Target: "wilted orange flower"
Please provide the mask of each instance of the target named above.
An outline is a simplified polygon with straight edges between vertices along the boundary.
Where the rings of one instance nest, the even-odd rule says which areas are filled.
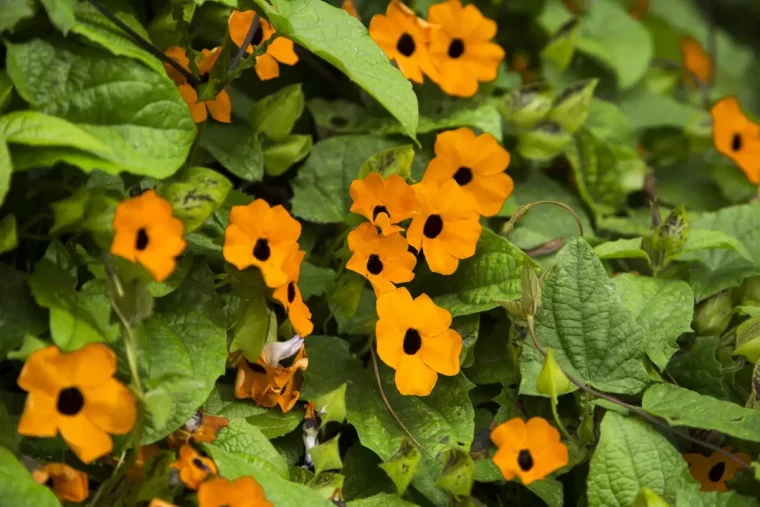
[[[379,236],[377,230],[372,224],[364,222],[348,235],[348,246],[353,255],[347,264],[346,268],[358,273],[368,279],[372,285],[377,295],[394,290],[395,284],[409,282],[414,278],[413,270],[416,263],[416,256],[409,252],[407,240],[397,232],[387,236]]]
[[[238,478],[232,482],[222,478],[218,478],[201,484],[198,494],[199,507],[273,507],[272,503],[266,500],[263,488],[251,477],[246,476]]]
[[[33,472],[33,477],[37,483],[44,485],[48,485],[59,500],[77,503],[82,502],[89,496],[88,478],[87,474],[77,470],[64,463],[48,463],[41,468]]]
[[[255,71],[261,80],[269,80],[279,76],[279,67],[278,62],[288,65],[295,65],[299,59],[294,49],[294,42],[278,34],[276,39],[270,43],[263,55],[256,57]],[[243,11],[233,10],[228,20],[228,26],[230,37],[239,48],[244,42],[255,16],[255,11]],[[260,25],[246,50],[247,54],[252,54],[255,47],[268,40],[274,35],[276,29],[266,20],[260,17]]]
[[[745,174],[748,180],[755,185],[760,185],[760,126],[748,119],[742,111],[736,98],[732,96],[728,96],[715,103],[711,109],[711,113],[713,124],[713,142],[717,151],[733,160]]]
[[[434,272],[447,275],[456,272],[459,260],[473,256],[481,233],[481,226],[472,195],[464,191],[455,180],[451,179],[440,185],[434,181],[422,182],[414,186],[419,205],[417,215],[414,217],[407,233],[408,243],[418,251],[423,250],[429,267]]]
[[[350,211],[365,216],[368,220],[381,229],[383,235],[388,235],[404,229],[396,224],[411,217],[415,210],[417,202],[414,191],[400,175],[394,174],[384,180],[380,174],[372,172],[363,179],[354,180],[350,187],[350,195],[353,201]]]
[[[226,261],[234,265],[240,270],[253,266],[260,268],[267,287],[276,288],[288,282],[288,276],[284,270],[284,263],[298,248],[297,241],[301,233],[301,224],[281,205],[271,206],[263,199],[256,199],[249,205],[232,207],[229,217],[229,224],[225,231],[225,242],[223,248],[223,254]]]
[[[440,374],[451,376],[458,374],[460,369],[459,357],[462,347],[462,338],[455,330],[450,329],[452,318],[448,311],[438,306],[425,294],[413,299],[406,288],[398,288],[383,295],[378,299],[376,308],[379,319],[376,326],[377,351],[382,361],[395,370],[395,384],[401,394],[423,396],[430,394]]]
[[[484,17],[473,3],[463,7],[460,0],[447,0],[429,7],[428,19],[431,24],[439,25],[430,31],[430,53],[434,64],[439,72],[438,84],[445,93],[456,96],[470,97],[476,94],[480,82],[488,82],[496,79],[498,68],[506,53],[498,44],[489,41],[497,34],[497,26],[494,21]]]
[[[220,91],[214,100],[198,102],[198,94],[194,87],[188,83],[185,77],[170,65],[163,63],[168,75],[176,84],[181,95],[190,108],[193,119],[197,124],[207,119],[207,110],[216,121],[227,123],[231,123],[231,103],[228,93],[224,90]],[[202,58],[197,66],[201,76],[208,74],[221,53],[221,46],[212,50],[202,49]],[[179,64],[190,73],[189,60],[184,49],[177,46],[172,46],[166,50],[165,54]]]
[[[300,397],[300,389],[303,383],[303,371],[308,367],[308,360],[305,353],[305,347],[302,346],[295,358],[292,365],[288,368],[281,394],[277,402],[283,413],[290,411]]]
[[[111,253],[133,262],[138,262],[148,271],[155,280],[160,282],[168,278],[176,266],[176,259],[184,249],[187,243],[183,240],[184,226],[181,220],[173,216],[173,211],[170,203],[157,195],[154,190],[148,190],[138,196],[123,201],[118,205],[114,216],[113,225],[115,235],[110,249]]]
[[[52,345],[30,354],[17,380],[19,386],[29,393],[18,427],[18,433],[25,436],[44,437],[55,437],[59,431],[65,441],[83,463],[88,464],[111,451],[113,446],[109,433],[122,435],[131,431],[136,419],[136,403],[133,394],[112,376],[116,373],[116,355],[107,347],[98,343],[91,343],[74,352],[62,354],[58,347]]]
[[[200,443],[210,443],[216,440],[217,434],[221,428],[229,426],[227,418],[207,414],[200,408],[182,427],[168,436],[167,440],[171,448],[178,448],[192,441]]]
[[[180,478],[187,488],[194,490],[198,489],[201,483],[208,478],[217,475],[217,467],[211,459],[205,456],[201,456],[191,445],[183,445],[179,451],[179,458],[170,464],[169,468],[178,469]]]
[[[407,79],[419,83],[424,82],[423,73],[437,82],[438,72],[433,65],[428,49],[430,38],[430,29],[427,23],[416,16],[413,11],[397,0],[392,0],[388,6],[385,15],[377,14],[371,20],[369,27],[370,36],[386,54],[398,67]]]
[[[440,184],[452,179],[462,188],[473,196],[477,212],[484,216],[495,216],[501,209],[505,200],[511,195],[514,187],[513,179],[504,172],[510,163],[510,154],[489,134],[485,133],[478,136],[469,128],[462,128],[452,131],[447,131],[437,135],[435,145],[436,157],[431,160],[421,181],[434,181]]]
[[[691,474],[701,485],[700,491],[707,492],[717,491],[722,492],[728,492],[726,481],[731,480],[735,477],[736,472],[742,468],[736,463],[717,452],[713,452],[709,457],[704,456],[700,454],[684,454],[683,457],[689,464],[689,470]],[[733,455],[743,462],[749,465],[751,461],[751,456],[746,453],[737,453]],[[724,450],[731,452],[731,447],[727,447]]]
[[[703,83],[709,83],[713,75],[713,63],[711,57],[697,40],[689,36],[682,35],[679,40],[681,53],[685,69],[689,71]],[[697,85],[688,73],[685,78],[687,83],[693,86]]]
[[[276,405],[281,393],[281,385],[284,385],[284,380],[281,373],[275,368],[269,366],[262,356],[253,364],[242,357],[237,366],[237,372],[235,386],[235,396],[240,399],[251,398],[255,401],[257,405],[270,408]]]
[[[548,423],[545,419],[538,417],[533,417],[526,422],[519,418],[514,418],[497,426],[491,433],[491,440],[499,449],[492,458],[506,480],[511,480],[517,475],[523,484],[527,486],[536,480],[540,480],[568,463],[568,450],[566,445],[561,443],[559,431]]]
[[[283,305],[287,312],[293,328],[297,334],[303,337],[307,336],[313,332],[313,325],[311,321],[311,313],[304,301],[298,285],[300,274],[301,265],[306,254],[304,251],[297,250],[285,261],[283,269],[287,277],[287,282],[280,286],[274,290],[273,297]]]
[[[360,21],[361,21],[361,17],[355,7],[354,0],[344,0],[341,6],[342,9],[347,12],[353,17]]]

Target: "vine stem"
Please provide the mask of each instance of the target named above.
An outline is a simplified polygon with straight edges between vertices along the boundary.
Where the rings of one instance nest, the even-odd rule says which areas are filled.
[[[247,34],[245,38],[243,43],[235,55],[230,64],[227,73],[229,74],[233,72],[242,56],[246,51],[248,47],[251,43],[256,33],[260,26],[260,15],[257,13],[255,13],[254,18]]]
[[[515,224],[520,220],[535,206],[543,204],[550,204],[562,208],[573,216],[578,226],[580,236],[583,237],[584,233],[584,229],[581,220],[571,207],[561,202],[548,200],[542,200],[540,201],[536,201],[520,207],[512,216],[509,221],[505,224],[502,232],[507,235],[513,229]]]

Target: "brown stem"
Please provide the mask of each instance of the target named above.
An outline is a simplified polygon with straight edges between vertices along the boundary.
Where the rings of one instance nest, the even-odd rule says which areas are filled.
[[[529,250],[526,250],[525,253],[530,257],[537,257],[554,253],[558,251],[564,246],[565,242],[564,238],[555,238],[539,246]]]
[[[243,43],[234,57],[231,62],[228,69],[228,74],[232,73],[237,65],[238,62],[242,56],[246,51],[251,42],[260,26],[260,17],[258,13],[255,13],[254,18],[247,34],[245,38]]]
[[[507,234],[512,231],[514,225],[526,215],[534,206],[542,204],[551,204],[562,208],[569,212],[573,216],[577,223],[579,231],[579,235],[583,238],[584,232],[581,220],[571,207],[561,202],[548,200],[541,200],[522,206],[518,209],[504,226],[503,233]]]

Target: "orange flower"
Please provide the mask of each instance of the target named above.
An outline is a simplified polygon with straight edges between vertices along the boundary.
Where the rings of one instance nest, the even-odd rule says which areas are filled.
[[[193,119],[197,124],[207,119],[207,110],[216,121],[227,123],[231,123],[231,103],[230,98],[226,90],[221,90],[213,100],[198,102],[198,94],[194,87],[188,83],[185,77],[170,65],[164,63],[168,76],[175,82],[181,95],[190,108]],[[222,51],[220,46],[212,50],[202,49],[202,58],[197,66],[201,76],[208,74]],[[164,53],[178,63],[189,72],[189,60],[184,49],[173,45]]]
[[[200,455],[194,448],[189,445],[183,445],[179,451],[179,459],[170,464],[169,468],[178,469],[180,478],[187,488],[194,490],[198,489],[201,483],[208,478],[217,475],[217,467],[210,458]]]
[[[495,216],[501,209],[505,200],[511,195],[514,187],[513,179],[504,172],[510,163],[510,155],[489,133],[476,136],[470,128],[462,128],[445,132],[437,135],[435,146],[436,157],[431,160],[424,174],[422,182],[433,181],[442,184],[453,178],[458,185],[474,197],[477,212],[484,216]]]
[[[63,463],[48,463],[40,469],[34,471],[32,475],[35,480],[40,484],[49,486],[58,499],[63,501],[79,503],[84,501],[89,496],[88,475]]]
[[[308,360],[305,354],[305,347],[302,346],[295,358],[291,367],[287,368],[287,372],[278,403],[283,413],[285,413],[292,409],[300,396],[300,389],[303,383],[303,371],[308,367]]]
[[[423,294],[413,300],[408,290],[404,288],[398,288],[381,296],[378,300],[376,308],[379,319],[376,326],[377,351],[382,361],[395,370],[395,384],[401,394],[425,396],[431,393],[439,374],[450,376],[458,374],[460,369],[459,357],[462,347],[462,338],[457,332],[450,328],[452,320],[451,314],[446,310],[437,306],[427,295]]]
[[[344,0],[341,6],[342,9],[361,22],[361,18],[355,6],[354,0]]]
[[[136,197],[123,201],[118,205],[114,216],[113,225],[115,235],[110,249],[111,253],[133,262],[139,262],[152,276],[155,280],[160,282],[168,278],[176,266],[176,259],[184,250],[186,243],[182,238],[184,231],[184,226],[181,220],[173,216],[171,204],[157,195],[154,190],[149,190]]]
[[[459,260],[473,256],[482,229],[479,220],[474,199],[458,185],[455,180],[451,179],[440,185],[436,181],[421,182],[414,187],[419,203],[418,214],[414,217],[407,233],[408,243],[418,251],[423,250],[429,267],[434,272],[447,275],[456,272]]]
[[[413,216],[417,203],[414,190],[406,182],[402,177],[396,174],[390,176],[384,180],[380,174],[372,172],[363,179],[354,180],[350,187],[350,195],[353,201],[350,211],[364,216],[372,223],[381,228],[382,234],[386,236],[404,229],[396,224]]]
[[[760,126],[747,118],[742,111],[736,98],[732,96],[728,96],[715,103],[710,110],[713,122],[713,142],[718,152],[733,160],[745,174],[748,180],[756,185],[760,185]]]
[[[394,284],[409,282],[414,278],[413,270],[416,263],[416,256],[409,252],[407,240],[397,232],[387,236],[378,236],[377,230],[372,224],[364,222],[348,235],[348,246],[353,255],[346,265],[347,269],[357,272],[369,280],[378,296],[395,288]]]
[[[699,42],[690,36],[682,35],[679,40],[681,53],[685,69],[689,71],[703,83],[709,83],[713,75],[713,64],[712,59]],[[697,85],[688,73],[686,76],[686,82],[693,86]]]
[[[167,502],[160,498],[153,498],[150,503],[148,507],[179,507],[174,504]]]
[[[491,440],[499,448],[493,457],[493,461],[501,471],[506,480],[512,480],[515,476],[519,477],[522,483],[527,486],[536,480],[540,480],[568,463],[568,447],[561,442],[558,430],[550,425],[545,419],[538,417],[533,417],[526,422],[519,418],[514,418],[494,428],[491,434]]]
[[[284,306],[295,332],[302,337],[308,336],[313,330],[313,325],[311,321],[311,313],[304,301],[297,283],[300,275],[300,270],[302,262],[305,256],[305,252],[300,250],[291,254],[288,260],[285,261],[283,269],[287,277],[287,282],[274,290],[273,297]]]
[[[440,72],[438,83],[443,91],[452,96],[470,97],[476,94],[480,82],[492,81],[496,79],[498,68],[505,55],[504,50],[497,44],[488,41],[496,35],[497,26],[494,21],[484,17],[473,3],[463,7],[460,0],[447,0],[429,7],[429,23],[440,26],[431,30],[430,43],[430,53],[434,64]]]
[[[290,40],[279,35],[267,48],[265,54],[256,57],[255,71],[261,80],[269,80],[279,76],[279,67],[278,62],[289,65],[295,65],[299,59],[294,49],[294,43]],[[243,11],[233,10],[228,20],[228,26],[230,37],[239,48],[244,42],[255,16],[255,11]],[[249,55],[253,53],[254,47],[271,38],[275,32],[274,27],[266,20],[260,17],[260,25],[246,51]]]
[[[687,454],[683,455],[684,459],[689,463],[689,470],[692,476],[701,484],[700,491],[707,492],[717,491],[722,492],[728,492],[726,481],[731,480],[735,477],[736,473],[741,467],[718,452],[714,452],[708,457],[698,454]],[[751,456],[746,453],[738,453],[733,455],[746,464],[750,464],[751,460]],[[731,447],[725,447],[725,451],[731,451]]]
[[[272,288],[280,287],[288,282],[288,276],[284,269],[284,263],[298,248],[297,241],[301,233],[301,224],[281,205],[270,207],[264,199],[257,199],[248,205],[232,207],[229,217],[229,224],[225,231],[225,241],[223,249],[224,259],[242,270],[254,265],[260,269],[267,285]]]
[[[392,0],[388,6],[385,15],[377,14],[371,20],[369,27],[370,36],[386,54],[398,67],[407,79],[421,84],[424,80],[423,73],[436,82],[438,77],[438,72],[433,65],[428,49],[430,38],[430,29],[428,24],[416,16],[413,11],[397,0]]]
[[[66,442],[83,463],[88,464],[111,451],[113,446],[109,433],[122,435],[128,433],[134,425],[137,413],[135,399],[131,392],[113,377],[116,371],[116,355],[107,347],[98,343],[91,343],[74,352],[64,354],[55,346],[49,346],[32,353],[26,362],[17,380],[19,386],[29,393],[18,427],[18,433],[25,436],[44,437],[54,437],[60,432]]]
[[[253,398],[257,405],[269,408],[274,407],[278,402],[281,392],[281,385],[285,385],[282,377],[282,373],[268,365],[262,356],[255,363],[251,363],[244,358],[240,360],[237,366],[237,372],[235,384],[235,396],[240,399]]]
[[[166,437],[171,448],[178,448],[192,441],[202,443],[210,443],[215,441],[217,434],[221,428],[228,426],[228,419],[223,417],[219,417],[203,413],[203,409],[199,409],[181,428]]]
[[[246,477],[240,477],[231,482],[222,478],[218,478],[202,483],[198,492],[198,499],[199,507],[273,507],[272,503],[266,500],[263,489],[252,477],[244,476]]]

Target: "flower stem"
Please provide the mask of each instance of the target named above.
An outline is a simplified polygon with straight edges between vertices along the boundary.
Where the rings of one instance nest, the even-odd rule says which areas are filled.
[[[577,439],[570,434],[565,427],[561,421],[558,415],[557,408],[557,404],[553,400],[551,404],[553,416],[555,421],[563,435],[570,441],[577,442]]]
[[[227,74],[230,74],[234,71],[240,59],[247,49],[254,37],[256,33],[260,26],[260,15],[257,13],[255,13],[254,18],[247,34],[245,38],[243,43],[233,58],[228,68]]]
[[[572,215],[577,223],[579,231],[579,234],[582,238],[584,234],[584,229],[581,221],[579,217],[572,208],[565,204],[557,201],[545,200],[532,202],[517,209],[508,222],[504,226],[502,230],[502,234],[508,234],[513,230],[516,223],[520,220],[534,207],[541,204],[550,204],[562,208]]]

